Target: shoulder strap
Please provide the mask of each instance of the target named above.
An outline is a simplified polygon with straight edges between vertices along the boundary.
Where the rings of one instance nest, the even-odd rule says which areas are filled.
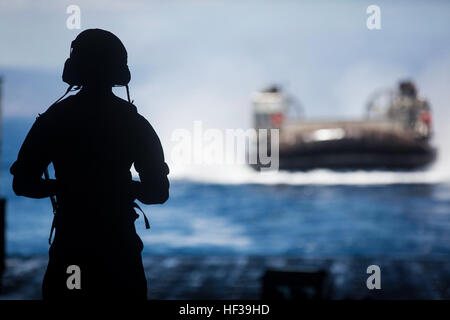
[[[144,212],[139,205],[135,202],[133,204],[133,208],[135,208],[139,210],[143,215],[145,223],[146,229],[150,229],[150,226],[149,221],[146,216]]]

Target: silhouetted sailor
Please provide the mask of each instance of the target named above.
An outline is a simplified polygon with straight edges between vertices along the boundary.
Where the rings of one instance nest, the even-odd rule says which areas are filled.
[[[134,209],[136,199],[146,204],[164,203],[169,197],[168,168],[164,160],[162,147],[158,137],[149,122],[138,113],[134,105],[115,96],[111,88],[116,85],[127,86],[130,79],[126,49],[118,38],[110,32],[98,29],[92,29],[81,32],[72,43],[70,58],[66,61],[62,80],[70,85],[68,91],[74,86],[81,86],[80,92],[54,104],[44,113],[38,117],[22,145],[17,160],[10,169],[14,176],[13,187],[15,194],[35,198],[43,198],[56,195],[58,212],[55,216],[55,236],[49,252],[49,262],[43,283],[43,298],[146,298],[147,287],[141,256],[143,244],[136,232],[134,223],[138,215]],[[67,269],[71,264],[80,267],[81,290],[66,283],[74,281]],[[48,180],[41,178],[49,163],[54,164],[56,180]],[[141,181],[133,181],[130,170],[133,163]]]

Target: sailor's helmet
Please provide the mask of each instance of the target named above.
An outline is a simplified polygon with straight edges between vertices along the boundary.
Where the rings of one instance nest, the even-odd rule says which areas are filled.
[[[127,62],[127,52],[120,39],[111,32],[100,29],[87,29],[79,34],[71,44],[70,57],[66,60],[62,77],[63,81],[71,85],[81,86],[85,85],[94,84],[121,85],[126,86],[129,82],[131,77]]]

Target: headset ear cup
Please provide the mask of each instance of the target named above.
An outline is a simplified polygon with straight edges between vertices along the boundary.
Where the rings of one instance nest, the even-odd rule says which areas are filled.
[[[127,84],[129,83],[131,79],[131,75],[128,65],[125,65],[125,72],[124,79],[125,85],[129,85]]]
[[[64,68],[62,78],[62,80],[66,83],[70,85],[77,85],[79,81],[77,81],[79,77],[76,76],[77,72],[75,68],[74,67],[73,62],[71,58],[69,58],[65,61]]]
[[[126,85],[130,82],[131,78],[131,75],[129,69],[127,65],[124,65],[116,69],[116,73],[114,76],[114,84],[119,85]]]

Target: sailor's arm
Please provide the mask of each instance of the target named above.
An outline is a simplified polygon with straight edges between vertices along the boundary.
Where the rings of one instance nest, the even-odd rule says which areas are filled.
[[[17,196],[24,196],[32,198],[45,198],[56,194],[57,187],[56,184],[56,180],[45,180],[41,178],[31,177],[19,174],[14,176],[13,181],[13,190]]]
[[[39,117],[35,122],[29,132],[19,152],[18,157],[10,169],[11,174],[14,176],[12,186],[13,190],[16,195],[34,198],[44,198],[56,194],[57,187],[56,180],[44,180],[42,177],[44,171],[50,163],[49,133],[46,125],[46,121]]]
[[[142,117],[137,147],[137,157],[134,163],[135,169],[139,173],[140,181],[141,182],[133,181],[133,188],[136,199],[145,204],[163,204],[169,197],[169,181],[167,176],[169,173],[169,169],[164,160],[163,150],[159,139],[156,133],[149,123]]]

